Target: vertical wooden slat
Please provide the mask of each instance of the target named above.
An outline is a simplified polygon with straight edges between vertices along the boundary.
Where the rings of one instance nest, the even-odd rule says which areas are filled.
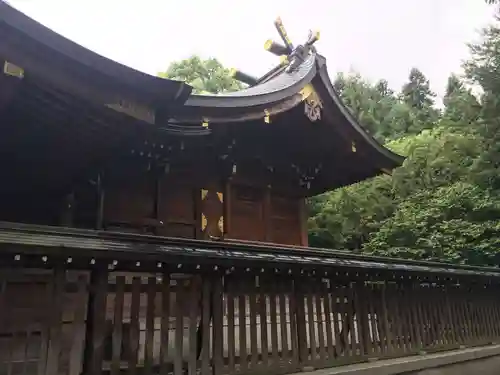
[[[413,297],[415,305],[416,313],[417,335],[418,345],[416,349],[420,350],[424,347],[425,343],[425,331],[424,329],[425,325],[425,321],[423,313],[422,304],[422,296],[420,284],[421,283],[417,282],[413,284]]]
[[[262,280],[259,280],[260,294],[259,307],[260,319],[261,341],[261,351],[262,365],[265,369],[269,364],[268,336],[267,323],[267,296],[264,288],[262,284]]]
[[[87,304],[87,297],[88,293],[87,286],[87,278],[84,276],[79,276],[77,282],[76,307],[74,312],[73,333],[73,337],[70,355],[69,370],[69,375],[78,375],[82,372],[83,358],[83,352],[85,340],[85,323],[87,312],[86,308]]]
[[[326,358],[326,353],[324,331],[323,320],[322,297],[321,288],[322,290],[322,284],[320,280],[318,280],[317,287],[314,294],[316,311],[316,316],[318,332],[319,359],[321,365],[324,365]]]
[[[235,369],[235,351],[236,347],[235,338],[235,313],[234,294],[233,292],[234,286],[228,284],[227,288],[227,292],[226,296],[227,300],[227,332],[228,336],[227,340],[228,360],[228,369],[230,373],[234,373]]]
[[[273,365],[276,369],[279,365],[279,361],[278,342],[277,316],[278,314],[277,310],[276,296],[276,289],[274,283],[270,282],[269,284],[270,290],[269,296],[270,302],[270,312],[269,310],[270,320],[271,344]]]
[[[108,277],[107,271],[99,268],[91,271],[90,293],[88,306],[90,322],[86,322],[90,330],[87,332],[86,349],[87,354],[85,362],[89,368],[83,371],[90,375],[101,374],[104,351],[105,331],[105,318],[107,297]]]
[[[174,351],[174,375],[183,375],[183,349],[184,327],[184,312],[182,308],[182,304],[186,297],[184,292],[184,288],[179,279],[175,289],[175,329],[174,338],[175,342]]]
[[[393,335],[389,323],[388,313],[387,290],[387,285],[385,282],[380,286],[381,292],[381,315],[383,331],[382,340],[384,342],[383,347],[385,352],[389,354],[393,352]]]
[[[213,281],[213,318],[213,353],[214,375],[220,375],[224,372],[223,349],[224,342],[223,339],[223,318],[222,299],[223,295],[222,282],[222,277],[216,277]]]
[[[58,268],[54,271],[53,280],[53,294],[51,300],[51,316],[49,340],[46,373],[47,375],[58,374],[59,358],[61,350],[62,340],[62,326],[63,300],[64,289],[66,281],[66,271],[62,268]],[[102,350],[103,341],[94,341],[94,345],[101,345],[100,349]],[[103,356],[100,352],[99,355]]]
[[[341,285],[338,289],[339,293],[338,294],[338,307],[340,314],[340,324],[342,344],[342,350],[345,356],[349,355],[350,351],[353,356],[349,343],[350,335],[349,327],[350,323],[350,319],[349,310],[346,304],[351,303],[347,300],[348,296],[348,286]]]
[[[402,323],[400,307],[398,303],[398,288],[396,284],[391,284],[390,289],[391,311],[393,328],[395,336],[394,345],[398,354],[403,352],[404,350],[403,334]]]
[[[331,300],[328,285],[323,283],[322,286],[322,292],[324,303],[325,324],[326,328],[325,327],[326,333],[326,340],[328,360],[334,359],[335,355],[334,339],[335,335],[334,329],[332,323],[331,315],[332,311],[331,304]]]
[[[354,306],[355,317],[356,319],[357,336],[359,347],[359,351],[360,355],[366,355],[371,353],[371,346],[369,340],[369,335],[368,328],[369,330],[367,307],[367,296],[365,283],[362,279],[355,283],[351,289],[351,299]],[[354,333],[354,325],[352,325],[352,330]],[[353,344],[353,350],[357,347]]]
[[[144,368],[145,373],[150,373],[152,370],[154,363],[153,364],[154,356],[154,337],[155,309],[156,311],[155,303],[157,287],[156,277],[149,277],[147,287],[147,295],[146,318],[145,347]]]
[[[112,338],[112,350],[111,371],[111,375],[119,375],[120,371],[121,358],[121,354],[123,334],[123,311],[124,303],[125,281],[125,276],[117,276],[116,279],[116,289],[114,303],[114,316]]]
[[[211,291],[212,284],[210,279],[204,277],[202,284],[202,342],[202,348],[201,353],[202,357],[201,364],[201,375],[211,375],[212,373],[210,366],[210,336],[211,304],[212,306],[211,297]]]
[[[298,314],[299,312],[297,304],[297,289],[296,280],[291,280],[291,290],[289,291],[288,298],[289,304],[288,304],[290,320],[290,339],[292,351],[292,360],[291,367],[297,369],[300,361],[299,338],[306,338],[304,333],[299,334]]]
[[[315,330],[315,320],[313,304],[313,297],[312,288],[308,287],[306,296],[307,310],[307,321],[309,332],[309,346],[310,360],[311,364],[316,361],[317,353],[316,339]]]
[[[169,335],[170,323],[170,274],[165,272],[162,276],[161,293],[162,309],[161,322],[160,345],[160,375],[167,375],[169,371],[168,362]]]
[[[198,312],[199,299],[198,286],[194,277],[191,278],[189,297],[189,346],[188,369],[188,375],[195,375],[197,372],[197,334]]]
[[[244,289],[239,293],[238,324],[239,322],[239,344],[240,348],[239,355],[240,370],[243,372],[247,370],[248,366],[247,344],[246,331],[246,297]]]
[[[249,294],[249,298],[250,326],[250,330],[251,364],[251,368],[254,369],[257,367],[259,359],[259,355],[257,337],[257,291],[255,283],[255,277],[252,277],[251,290]]]
[[[402,331],[402,344],[406,353],[409,353],[411,350],[410,343],[411,329],[411,325],[409,322],[409,306],[403,301],[406,301],[406,297],[405,284],[398,284],[397,289],[397,296],[399,307],[400,316]]]
[[[284,363],[287,363],[290,354],[288,342],[288,327],[286,305],[286,294],[289,289],[287,281],[282,279],[280,283],[279,296],[280,323],[281,350],[281,357]]]
[[[331,296],[331,309],[332,317],[333,335],[334,343],[333,341],[334,349],[334,357],[340,356],[342,352],[341,347],[342,338],[341,335],[341,330],[339,318],[339,313],[341,312],[338,301],[340,297],[338,286],[335,280],[331,278],[329,291]],[[343,316],[340,318],[343,319]]]
[[[40,336],[41,341],[40,354],[40,359],[37,368],[37,375],[44,375],[46,370],[47,361],[47,357],[46,355],[48,346],[50,322],[51,306],[48,304],[42,307],[42,324]],[[91,372],[90,361],[92,360],[91,355],[91,346],[90,339],[86,337],[84,352],[84,370],[90,373]],[[44,301],[50,301],[52,296],[53,288],[52,283],[48,282],[45,287],[44,296],[45,296]],[[3,306],[8,303],[5,300],[5,295],[7,284],[7,280],[2,280],[2,297],[4,300]],[[4,307],[0,312],[2,319],[1,323],[5,324],[5,323],[9,309]],[[89,298],[88,305],[89,314],[92,314],[92,304]],[[90,332],[92,327],[91,316],[87,323]]]
[[[374,284],[370,282],[367,286],[368,301],[368,309],[370,329],[368,331],[370,335],[369,339],[371,343],[371,355],[377,355],[381,354],[381,343],[379,339],[379,333],[378,329],[379,325],[378,320],[379,318],[377,308],[377,302],[376,293],[377,291]]]
[[[133,277],[132,282],[131,303],[130,312],[130,316],[129,349],[129,356],[128,371],[129,375],[134,375],[137,373],[138,355],[140,335],[139,318],[140,308],[141,290],[141,286],[142,282],[140,277]]]

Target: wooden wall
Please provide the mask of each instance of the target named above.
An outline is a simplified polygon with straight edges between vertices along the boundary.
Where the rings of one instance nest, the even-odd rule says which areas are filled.
[[[162,236],[205,239],[218,238],[222,235],[220,228],[224,227],[224,239],[230,239],[307,246],[306,216],[303,199],[276,193],[272,188],[253,185],[239,180],[224,182],[196,180],[190,175],[165,175],[160,177],[144,176],[107,184],[104,199],[103,221],[105,229],[157,234]]]

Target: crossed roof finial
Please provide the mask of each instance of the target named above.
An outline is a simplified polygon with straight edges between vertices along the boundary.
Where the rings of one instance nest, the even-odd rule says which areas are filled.
[[[286,71],[290,72],[296,69],[310,53],[315,51],[314,43],[319,40],[319,32],[314,32],[310,30],[307,41],[302,45],[295,47],[288,36],[286,30],[280,17],[278,17],[274,23],[280,37],[283,41],[284,45],[271,40],[267,40],[264,46],[266,50],[282,58],[286,64],[288,64]]]
[[[288,36],[280,16],[274,22],[274,24],[283,43],[283,44],[274,41],[270,39],[265,42],[264,48],[268,51],[280,57],[283,65],[287,65],[285,71],[289,73],[292,72],[301,65],[304,60],[312,53],[315,51],[314,43],[319,40],[319,32],[314,32],[310,30],[308,38],[305,43],[295,47]],[[238,70],[232,70],[231,75],[237,80],[252,86],[258,82],[258,79],[242,72]]]

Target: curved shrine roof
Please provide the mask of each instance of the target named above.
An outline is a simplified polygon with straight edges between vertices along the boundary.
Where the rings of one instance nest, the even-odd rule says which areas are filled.
[[[65,73],[78,75],[78,70],[83,70],[94,75],[93,80],[98,81],[104,79],[106,84],[115,84],[121,88],[138,92],[148,102],[164,103],[170,101],[185,101],[193,88],[186,84],[178,81],[165,79],[147,74],[131,68],[97,54],[60,35],[27,16],[4,2],[0,0],[0,57],[10,58],[15,55],[13,63],[20,65],[29,72],[28,57],[38,57],[36,64],[55,64],[57,59],[57,67],[67,71]]]

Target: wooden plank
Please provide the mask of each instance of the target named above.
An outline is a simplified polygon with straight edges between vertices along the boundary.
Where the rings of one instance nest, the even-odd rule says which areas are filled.
[[[290,358],[290,352],[288,342],[288,327],[286,305],[286,293],[290,288],[286,280],[282,278],[280,285],[281,287],[279,291],[279,302],[280,324],[281,348],[281,357],[282,361],[286,364]]]
[[[278,344],[278,328],[277,317],[278,315],[276,299],[277,296],[275,284],[272,280],[270,286],[269,301],[270,299],[269,308],[270,322],[271,342],[272,358],[273,368],[278,368],[280,362]]]
[[[348,311],[346,299],[348,298],[348,286],[339,286],[338,291],[338,297],[339,299],[337,303],[340,315],[340,330],[341,328],[340,336],[342,340],[338,341],[342,343],[342,351],[345,356],[349,355],[350,350],[349,343],[350,334],[349,333],[349,323],[350,317]]]
[[[257,289],[255,283],[255,278],[252,278],[252,288],[249,294],[249,301],[250,323],[250,338],[251,358],[251,362],[250,369],[255,370],[259,362],[259,352],[257,338]]]
[[[297,369],[299,365],[300,359],[299,341],[299,337],[306,337],[303,333],[299,336],[298,318],[297,293],[297,289],[296,280],[291,280],[291,290],[288,295],[289,304],[288,304],[290,320],[290,339],[292,352],[292,356],[291,369]]]
[[[238,317],[239,333],[239,342],[240,348],[239,357],[240,371],[245,372],[248,368],[247,342],[246,333],[246,296],[244,291],[240,292],[238,297],[239,301]]]
[[[41,338],[41,343],[40,352],[42,354],[38,363],[37,371],[37,375],[44,375],[46,370],[47,360],[47,356],[43,353],[47,352],[49,338],[50,318],[51,306],[47,302],[46,306],[42,306],[42,317]],[[53,292],[52,283],[48,282],[45,287],[45,296],[44,301],[50,301]],[[91,352],[91,346],[87,344],[85,350],[86,352],[84,358],[84,364],[86,363],[85,359],[89,358],[91,360],[90,356]],[[5,300],[5,293],[7,285],[5,278],[2,283],[2,295]],[[2,320],[6,320],[7,316],[6,315],[9,309],[0,309],[0,314],[2,314]],[[90,362],[89,361],[88,369],[90,370]],[[91,308],[88,313],[91,314]],[[5,307],[6,300],[3,305]],[[91,304],[89,303],[89,309],[91,306]]]
[[[121,357],[121,353],[123,337],[123,314],[124,300],[125,280],[125,276],[116,276],[116,285],[114,313],[113,327],[112,338],[112,348],[111,371],[111,375],[119,375],[120,371]]]
[[[226,295],[227,301],[227,329],[228,335],[227,339],[228,361],[228,369],[230,373],[234,373],[235,369],[235,360],[236,356],[235,351],[236,346],[235,339],[235,312],[234,295],[231,287],[228,287],[228,291]]]
[[[340,312],[338,300],[339,298],[339,291],[334,279],[330,279],[330,286],[328,291],[331,297],[330,299],[331,305],[332,323],[333,329],[333,333],[334,343],[333,341],[334,349],[334,357],[337,357],[341,355],[341,344],[342,340],[341,333],[339,318],[339,314]]]
[[[197,332],[198,314],[199,296],[197,283],[196,283],[194,277],[191,281],[189,297],[189,304],[190,308],[189,319],[189,346],[188,369],[188,375],[196,375],[197,371]]]
[[[169,365],[168,358],[170,319],[170,274],[165,272],[162,276],[161,293],[161,297],[162,303],[160,343],[160,375],[167,375],[169,372]]]
[[[325,338],[323,321],[322,294],[321,295],[322,288],[322,284],[320,280],[317,285],[315,282],[314,298],[315,300],[316,313],[316,317],[317,323],[316,324],[318,331],[318,335],[319,357],[320,365],[324,366],[326,359],[326,355]]]
[[[267,296],[264,289],[262,285],[262,280],[260,280],[260,299],[259,303],[261,338],[261,351],[262,365],[265,369],[269,364],[269,355],[268,340],[267,317]]]
[[[223,296],[222,277],[218,277],[213,279],[213,301],[212,299],[213,307],[213,364],[214,368],[213,375],[222,375],[224,372],[224,364],[223,347],[224,343],[223,338],[223,310],[222,308]]]
[[[211,288],[212,286],[210,278],[203,278],[202,287],[202,332],[202,336],[201,345],[202,343],[201,354],[202,357],[201,362],[201,375],[212,375],[212,370],[210,364],[210,337],[211,305]]]
[[[139,325],[140,299],[141,297],[140,290],[141,292],[141,277],[133,277],[132,282],[131,307],[130,308],[130,332],[128,371],[128,375],[133,375],[137,374],[138,357],[139,343],[140,338]]]
[[[332,323],[332,316],[331,297],[329,288],[327,284],[323,282],[322,287],[322,291],[325,320],[326,343],[327,349],[327,359],[332,361],[335,357],[335,349],[334,342],[335,334]],[[331,283],[331,280],[328,281]]]
[[[183,348],[184,326],[184,319],[182,307],[182,301],[186,299],[183,286],[178,282],[175,288],[175,330],[174,337],[175,335],[174,358],[174,375],[183,375]]]
[[[309,332],[309,351],[310,357],[309,362],[310,360],[311,365],[316,361],[317,353],[317,349],[315,329],[315,317],[313,303],[313,294],[311,286],[307,290],[306,298],[307,312],[307,324]]]
[[[53,281],[53,292],[51,300],[51,309],[50,330],[47,358],[46,375],[58,374],[59,358],[61,352],[62,340],[62,323],[63,303],[64,291],[66,279],[66,271],[62,268],[58,268],[54,270]],[[99,342],[94,341],[94,345],[99,345]]]
[[[154,363],[154,351],[155,311],[156,309],[155,304],[157,284],[156,277],[149,277],[147,287],[148,287],[147,291],[146,322],[145,343],[144,364],[144,369],[145,373],[149,373],[152,371]]]
[[[412,298],[414,302],[415,306],[416,316],[417,344],[417,351],[424,347],[425,343],[425,323],[422,306],[422,296],[420,284],[418,283],[413,283]]]
[[[366,286],[367,300],[367,308],[369,329],[368,330],[369,340],[371,348],[370,354],[374,356],[381,354],[381,350],[379,337],[377,316],[376,299],[375,295],[376,291],[373,283],[369,282]]]
[[[389,354],[393,352],[393,336],[392,332],[390,328],[388,314],[388,305],[386,291],[387,284],[385,282],[380,286],[381,294],[381,309],[382,329],[383,353]]]
[[[358,304],[356,300],[357,298],[357,290],[355,284],[350,283],[346,294],[347,298],[346,310],[348,319],[348,326],[350,334],[350,353],[351,357],[355,357],[360,355],[360,354],[364,353],[364,344],[361,333],[362,331],[359,326],[361,319],[355,315],[357,313],[356,309]]]

